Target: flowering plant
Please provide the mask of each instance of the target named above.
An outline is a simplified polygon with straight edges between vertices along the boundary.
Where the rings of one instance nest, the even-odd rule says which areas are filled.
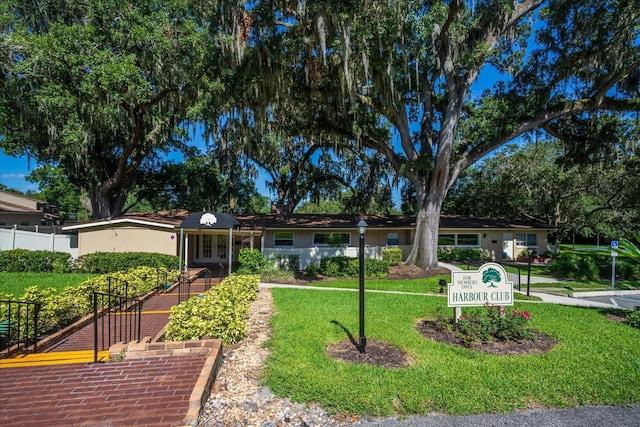
[[[488,342],[494,339],[503,341],[516,340],[516,341],[525,339],[534,340],[535,336],[529,328],[528,323],[532,316],[526,311],[521,311],[514,307],[512,310],[507,312],[503,306],[486,306],[486,310],[475,311],[461,316],[458,325],[458,337],[468,346],[478,341]]]

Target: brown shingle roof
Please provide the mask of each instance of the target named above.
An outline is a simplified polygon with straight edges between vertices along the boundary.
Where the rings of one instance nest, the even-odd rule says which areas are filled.
[[[404,215],[346,215],[298,214],[285,215],[269,213],[257,213],[255,214],[241,214],[233,215],[240,223],[240,229],[248,230],[275,229],[355,229],[358,222],[361,218],[365,220],[370,228],[407,229],[413,229],[416,225],[416,216]],[[440,219],[440,229],[447,229],[548,229],[548,225],[531,221],[524,221],[489,218],[478,218],[450,215],[443,215]],[[164,211],[152,213],[134,213],[111,219],[133,219],[173,225],[178,229],[184,219],[188,217],[190,213],[184,209],[180,211]]]

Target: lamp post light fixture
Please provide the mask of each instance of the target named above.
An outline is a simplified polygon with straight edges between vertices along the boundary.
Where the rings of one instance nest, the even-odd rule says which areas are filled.
[[[366,341],[364,323],[364,312],[365,308],[364,295],[364,261],[365,233],[368,225],[362,218],[357,225],[359,236],[359,342],[358,349],[360,353],[365,353],[366,345]]]

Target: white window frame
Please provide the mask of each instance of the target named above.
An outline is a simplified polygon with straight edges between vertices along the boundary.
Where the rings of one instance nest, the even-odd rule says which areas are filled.
[[[274,248],[293,248],[294,246],[294,239],[295,235],[294,232],[284,231],[275,231],[273,235]],[[278,244],[279,239],[280,241],[285,240],[290,240],[291,242],[292,243],[284,245],[282,244]],[[278,237],[278,235],[284,235],[282,234],[290,235],[290,239],[289,237]]]
[[[537,233],[515,233],[516,242],[516,246],[520,248],[538,248],[538,237]],[[531,244],[529,239],[532,235],[535,242],[535,244]]]
[[[386,242],[387,246],[397,246],[400,244],[399,239],[399,233],[397,232],[388,232]],[[395,241],[395,243],[391,243],[391,241]]]
[[[217,235],[216,242],[217,244],[216,249],[217,253],[217,257],[220,259],[226,259],[227,257],[227,236],[223,235]]]
[[[439,247],[448,247],[471,248],[476,248],[481,247],[481,238],[480,233],[443,233],[438,235],[438,243],[441,235],[448,236],[453,236],[453,245],[442,245],[438,244]],[[468,244],[459,244],[459,236],[477,236],[477,244],[470,245]]]
[[[201,251],[201,258],[205,259],[209,259],[213,258],[213,235],[209,234],[204,234],[203,236],[202,234]]]

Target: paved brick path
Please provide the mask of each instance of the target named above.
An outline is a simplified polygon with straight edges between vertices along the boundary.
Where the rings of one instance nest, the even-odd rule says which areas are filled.
[[[191,393],[205,362],[206,354],[174,356],[158,356],[111,363],[86,364],[0,369],[0,423],[3,427],[16,426],[116,426],[120,425],[183,426]]]
[[[166,354],[147,356],[143,352],[135,358],[127,358],[120,362],[70,364],[49,366],[3,367],[0,371],[0,426],[125,426],[136,425],[159,426],[184,426],[185,415],[191,410],[194,388],[203,388],[203,373],[214,371],[206,353],[190,353],[191,349],[177,350],[175,355]],[[177,293],[157,295],[144,302],[141,324],[141,337],[157,335],[167,323],[171,306],[177,305]],[[88,325],[45,351],[56,352],[93,349],[93,325]],[[198,280],[191,285],[191,296],[204,291],[204,281]]]

